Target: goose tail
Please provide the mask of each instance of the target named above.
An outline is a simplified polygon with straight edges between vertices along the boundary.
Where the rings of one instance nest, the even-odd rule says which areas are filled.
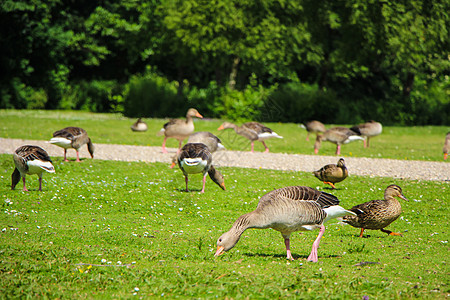
[[[357,214],[353,212],[345,209],[342,207],[338,205],[334,205],[326,208],[323,210],[325,211],[327,215],[324,221],[324,223],[332,219],[347,216],[353,215],[354,216]]]

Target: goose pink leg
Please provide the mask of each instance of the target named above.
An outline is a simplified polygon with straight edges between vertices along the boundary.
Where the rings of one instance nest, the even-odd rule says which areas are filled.
[[[162,148],[162,152],[164,153],[168,153],[167,149],[166,148],[166,143],[167,137],[165,137],[163,141]]]
[[[186,190],[186,192],[189,192],[188,187],[188,178],[189,177],[185,176]]]
[[[206,173],[203,177],[203,185],[202,189],[200,193],[204,193],[205,189],[206,179]]]
[[[316,262],[318,261],[318,256],[317,252],[319,245],[321,239],[325,231],[325,227],[323,224],[320,228],[319,234],[315,241],[314,241],[311,252],[308,258],[307,257],[307,261]]]
[[[76,161],[79,162],[80,162],[79,155],[79,153],[77,149],[76,152]]]
[[[264,141],[261,141],[265,148],[265,152],[268,153],[269,152],[269,148],[267,146]]]
[[[25,177],[22,177],[23,185],[23,191],[29,192],[28,191],[28,189],[26,187],[26,181]]]
[[[67,159],[67,149],[64,149],[64,161],[66,162],[70,161]]]
[[[340,150],[341,146],[339,145],[337,145],[336,151],[336,155],[340,155]]]
[[[294,259],[291,253],[290,248],[290,238],[288,237],[284,237],[284,240],[286,248],[287,255],[287,259],[291,260],[295,260]]]
[[[251,151],[253,154],[254,150],[254,141],[252,141],[251,144]]]

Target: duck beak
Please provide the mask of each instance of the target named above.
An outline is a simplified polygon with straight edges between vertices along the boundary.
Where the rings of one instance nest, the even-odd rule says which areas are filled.
[[[398,197],[404,200],[409,201],[403,194],[400,194]]]
[[[218,246],[216,252],[214,256],[216,256],[216,257],[224,253],[224,247],[222,246]]]
[[[216,130],[220,130],[219,131],[224,129],[224,126],[222,125]]]
[[[197,111],[196,117],[201,118],[203,118],[203,116],[199,113]]]

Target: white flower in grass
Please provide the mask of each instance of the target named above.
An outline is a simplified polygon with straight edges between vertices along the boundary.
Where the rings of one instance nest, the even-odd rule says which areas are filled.
[[[136,287],[135,286],[134,291],[138,292],[140,290],[138,289],[140,288]]]
[[[106,262],[106,259],[102,259],[101,262],[104,263]]]
[[[117,264],[120,265],[123,263],[121,261],[117,261]]]

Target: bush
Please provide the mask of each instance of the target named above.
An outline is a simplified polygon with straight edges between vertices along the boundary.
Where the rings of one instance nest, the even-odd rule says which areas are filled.
[[[125,101],[124,104],[124,115],[130,117],[177,117],[185,114],[188,108],[187,99],[182,95],[178,94],[178,82],[170,82],[165,78],[158,75],[154,72],[150,71],[143,75],[144,76],[138,75],[132,76],[129,82],[126,86],[124,94]]]
[[[123,87],[115,81],[112,80],[108,81],[92,80],[94,81],[82,81],[74,83],[67,88],[58,106],[61,109],[69,109],[82,110],[96,112],[123,112],[123,98],[122,93]]]
[[[312,119],[319,120],[326,123],[334,123],[338,118],[345,118],[346,111],[341,111],[341,106],[333,92],[323,91],[319,90],[317,85],[311,85],[303,83],[291,82],[281,86],[270,95],[265,104],[266,109],[269,113],[263,116],[263,120],[274,122],[278,121],[283,122],[288,122],[301,123]]]

